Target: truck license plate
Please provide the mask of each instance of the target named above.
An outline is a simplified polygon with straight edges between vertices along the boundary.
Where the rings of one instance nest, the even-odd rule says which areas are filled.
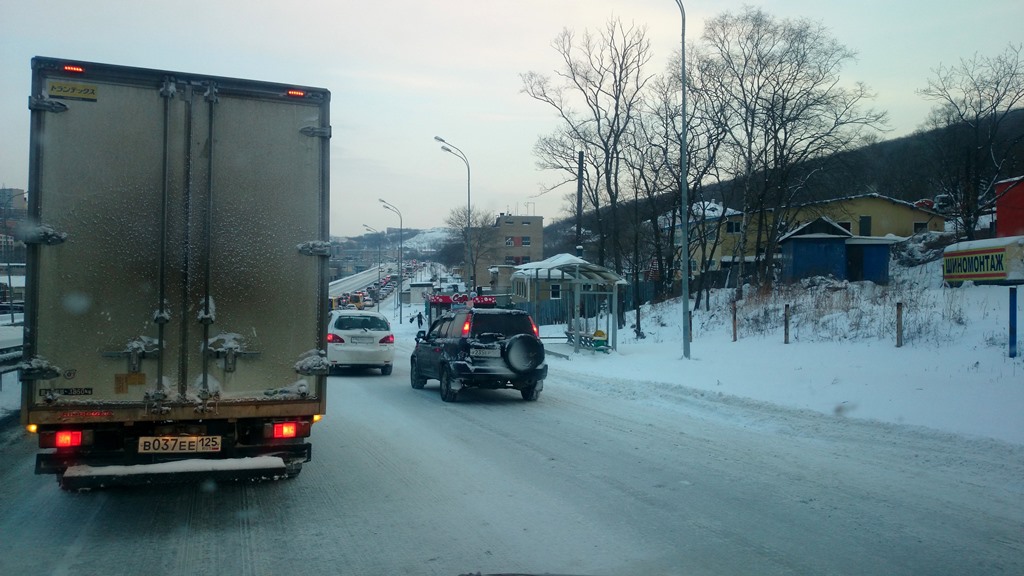
[[[182,453],[205,452],[221,452],[221,436],[169,436],[167,437],[139,437],[138,453]]]
[[[495,348],[473,348],[470,352],[471,356],[480,357],[500,357],[500,350]]]

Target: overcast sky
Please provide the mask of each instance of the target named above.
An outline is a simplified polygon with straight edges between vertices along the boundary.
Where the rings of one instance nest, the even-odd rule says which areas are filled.
[[[475,208],[544,216],[547,223],[564,215],[564,190],[537,197],[542,185],[556,179],[536,169],[532,149],[539,136],[551,133],[558,124],[551,109],[521,93],[520,74],[530,71],[550,73],[559,63],[551,42],[563,28],[597,31],[611,16],[646,28],[655,55],[650,73],[661,72],[680,41],[680,15],[674,0],[350,0],[267,2],[257,0],[89,1],[0,0],[0,186],[27,188],[30,60],[35,55],[317,86],[332,90],[331,234],[359,235],[364,224],[380,229],[398,225],[398,217],[377,202],[382,197],[402,210],[406,228],[440,227],[451,208],[466,203],[466,167],[460,160],[441,151],[433,136],[440,135],[466,152],[472,169],[472,197]],[[909,134],[923,123],[931,104],[916,95],[938,63],[952,64],[977,52],[991,57],[1023,38],[1024,2],[1017,0],[938,1],[934,0],[774,0],[760,3],[738,0],[687,0],[687,39],[698,41],[705,20],[726,10],[739,11],[745,3],[762,7],[775,17],[806,17],[823,23],[839,41],[859,53],[858,60],[843,71],[844,82],[864,81],[878,96],[873,106],[890,112],[891,137]]]

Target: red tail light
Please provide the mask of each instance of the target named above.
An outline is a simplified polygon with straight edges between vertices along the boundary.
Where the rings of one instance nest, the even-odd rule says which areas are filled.
[[[531,317],[530,321],[534,335],[538,338],[540,337],[539,335],[539,331],[538,327]]]
[[[273,438],[296,438],[298,425],[296,422],[285,422],[283,423],[275,423],[273,426]]]
[[[392,344],[396,341],[393,334],[389,334],[383,338],[378,342],[381,344]]]
[[[340,344],[345,342],[341,336],[331,333],[327,333],[327,343],[336,343]]]
[[[467,318],[462,327],[461,336],[466,338],[470,333],[471,326],[471,322],[469,318]]]
[[[57,448],[64,448],[81,446],[82,442],[82,431],[57,431],[55,438]]]

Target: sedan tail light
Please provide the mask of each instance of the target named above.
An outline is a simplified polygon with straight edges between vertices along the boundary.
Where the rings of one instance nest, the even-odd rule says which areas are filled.
[[[339,335],[331,333],[327,333],[327,343],[336,343],[340,344],[345,342],[343,338]]]
[[[395,340],[395,339],[393,334],[389,334],[383,338],[378,342],[381,344],[394,344]]]

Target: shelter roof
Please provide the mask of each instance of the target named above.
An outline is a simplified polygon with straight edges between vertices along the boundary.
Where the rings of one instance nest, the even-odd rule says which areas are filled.
[[[570,282],[604,284],[627,284],[626,280],[610,269],[592,263],[567,253],[562,253],[537,262],[533,262],[517,266],[516,271],[512,274],[512,278],[532,278],[557,279]]]

